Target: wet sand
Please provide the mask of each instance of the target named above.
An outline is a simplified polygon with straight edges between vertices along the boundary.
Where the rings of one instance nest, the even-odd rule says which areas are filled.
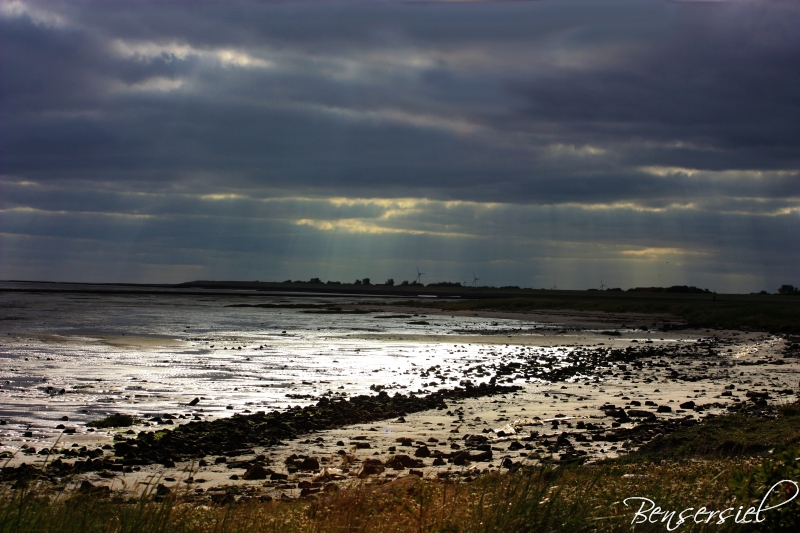
[[[160,490],[179,490],[197,498],[218,501],[231,497],[233,486],[238,497],[297,498],[333,488],[332,484],[383,483],[409,474],[430,478],[457,477],[468,479],[481,472],[547,460],[564,461],[577,459],[589,463],[632,451],[666,431],[757,402],[769,405],[794,400],[800,373],[800,358],[785,356],[787,341],[765,333],[682,329],[666,332],[653,329],[655,324],[675,323],[664,317],[561,312],[553,313],[467,313],[471,316],[529,321],[537,326],[530,331],[484,331],[444,334],[355,332],[351,337],[376,343],[447,344],[456,352],[473,344],[507,348],[505,358],[516,352],[521,357],[540,346],[622,353],[632,350],[639,354],[626,364],[621,362],[558,382],[529,381],[518,392],[449,402],[446,409],[411,413],[406,416],[311,433],[272,447],[255,447],[228,454],[165,465],[127,465],[112,453],[115,439],[131,438],[141,431],[152,431],[189,421],[199,410],[188,406],[159,421],[120,430],[96,430],[61,436],[57,448],[77,451],[78,457],[64,457],[63,461],[83,460],[97,449],[114,468],[87,472],[71,477],[69,485],[76,488],[84,481],[134,493],[160,486]],[[39,452],[55,443],[14,442],[15,453],[6,466],[39,465],[46,459]],[[384,308],[380,310],[420,316],[431,322],[458,314],[424,309]],[[440,380],[454,386],[470,376],[441,368]],[[112,339],[103,342],[143,342],[138,339]],[[40,449],[28,454],[22,446]],[[614,335],[602,332],[613,325]]]

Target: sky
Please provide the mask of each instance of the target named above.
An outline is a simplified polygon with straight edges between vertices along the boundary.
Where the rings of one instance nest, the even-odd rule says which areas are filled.
[[[478,285],[574,288],[693,285],[721,292],[775,291],[782,283],[800,284],[800,3],[793,1],[401,1],[397,0],[257,2],[56,1],[0,0],[0,279],[165,283],[203,279],[234,280],[413,280],[419,267],[423,282],[479,280]]]

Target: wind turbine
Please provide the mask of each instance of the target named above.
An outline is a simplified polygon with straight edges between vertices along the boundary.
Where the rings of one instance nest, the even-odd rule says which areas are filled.
[[[550,290],[557,290],[557,286],[554,284],[551,288]]]
[[[419,271],[418,266],[417,269],[417,275],[415,283],[419,284],[421,276],[425,274],[424,273]]]
[[[474,271],[473,274],[473,287],[476,287],[476,283],[481,279],[476,277]]]
[[[599,288],[601,291],[604,290],[605,285],[604,284],[601,278],[601,283]]]

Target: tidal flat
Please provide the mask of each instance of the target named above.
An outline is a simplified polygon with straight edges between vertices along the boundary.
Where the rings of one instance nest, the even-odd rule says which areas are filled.
[[[542,465],[583,465],[587,468],[639,456],[658,447],[665,438],[731,414],[773,420],[776,410],[795,401],[800,370],[797,339],[765,332],[693,328],[671,315],[559,310],[450,309],[387,298],[244,293],[189,295],[167,290],[125,294],[75,293],[66,288],[54,292],[4,292],[0,316],[0,452],[5,459],[0,481],[10,488],[31,479],[60,490],[105,490],[112,494],[175,496],[198,503],[308,499],[354,486],[381,485],[419,480],[468,482]],[[742,450],[751,457],[783,443],[765,440]]]

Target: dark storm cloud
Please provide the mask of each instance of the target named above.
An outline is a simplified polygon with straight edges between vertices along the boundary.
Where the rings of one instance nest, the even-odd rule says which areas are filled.
[[[630,181],[639,180],[641,196],[660,195],[659,183],[643,180],[630,167],[653,165],[709,169],[797,168],[800,133],[800,53],[797,10],[791,6],[765,11],[758,6],[669,10],[663,4],[591,6],[575,11],[550,5],[414,6],[359,3],[344,5],[205,5],[188,11],[179,5],[104,4],[67,6],[62,27],[50,27],[25,14],[3,18],[4,171],[10,174],[37,174],[39,179],[79,176],[92,179],[183,181],[192,170],[221,175],[233,186],[316,187],[394,195],[404,188],[424,186],[428,194],[443,197],[478,197],[501,201],[566,200],[600,178],[608,181],[603,188],[625,196]],[[551,156],[552,145],[594,146],[606,152],[597,157]],[[225,52],[243,53],[272,66],[247,68],[218,59]],[[158,91],[157,85],[183,82],[192,88]]]
[[[108,254],[122,241],[167,263],[229,265],[222,255],[264,249],[261,258],[295,257],[314,274],[315,256],[335,234],[340,250],[392,248],[429,254],[446,249],[459,261],[507,261],[518,264],[503,276],[519,276],[528,255],[514,248],[535,241],[540,258],[566,256],[552,242],[584,243],[591,251],[575,255],[635,260],[672,252],[686,254],[710,273],[738,262],[744,276],[755,276],[766,249],[787,273],[793,257],[780,243],[796,239],[800,197],[800,13],[797,3],[761,2],[672,3],[664,2],[252,2],[222,3],[92,2],[13,2],[0,3],[0,219],[7,241],[4,261],[9,265],[36,247],[25,239],[86,239],[69,254],[77,262],[87,242],[103,242]],[[412,199],[404,204],[328,201],[330,197],[357,199]],[[603,252],[586,243],[610,247]]]

